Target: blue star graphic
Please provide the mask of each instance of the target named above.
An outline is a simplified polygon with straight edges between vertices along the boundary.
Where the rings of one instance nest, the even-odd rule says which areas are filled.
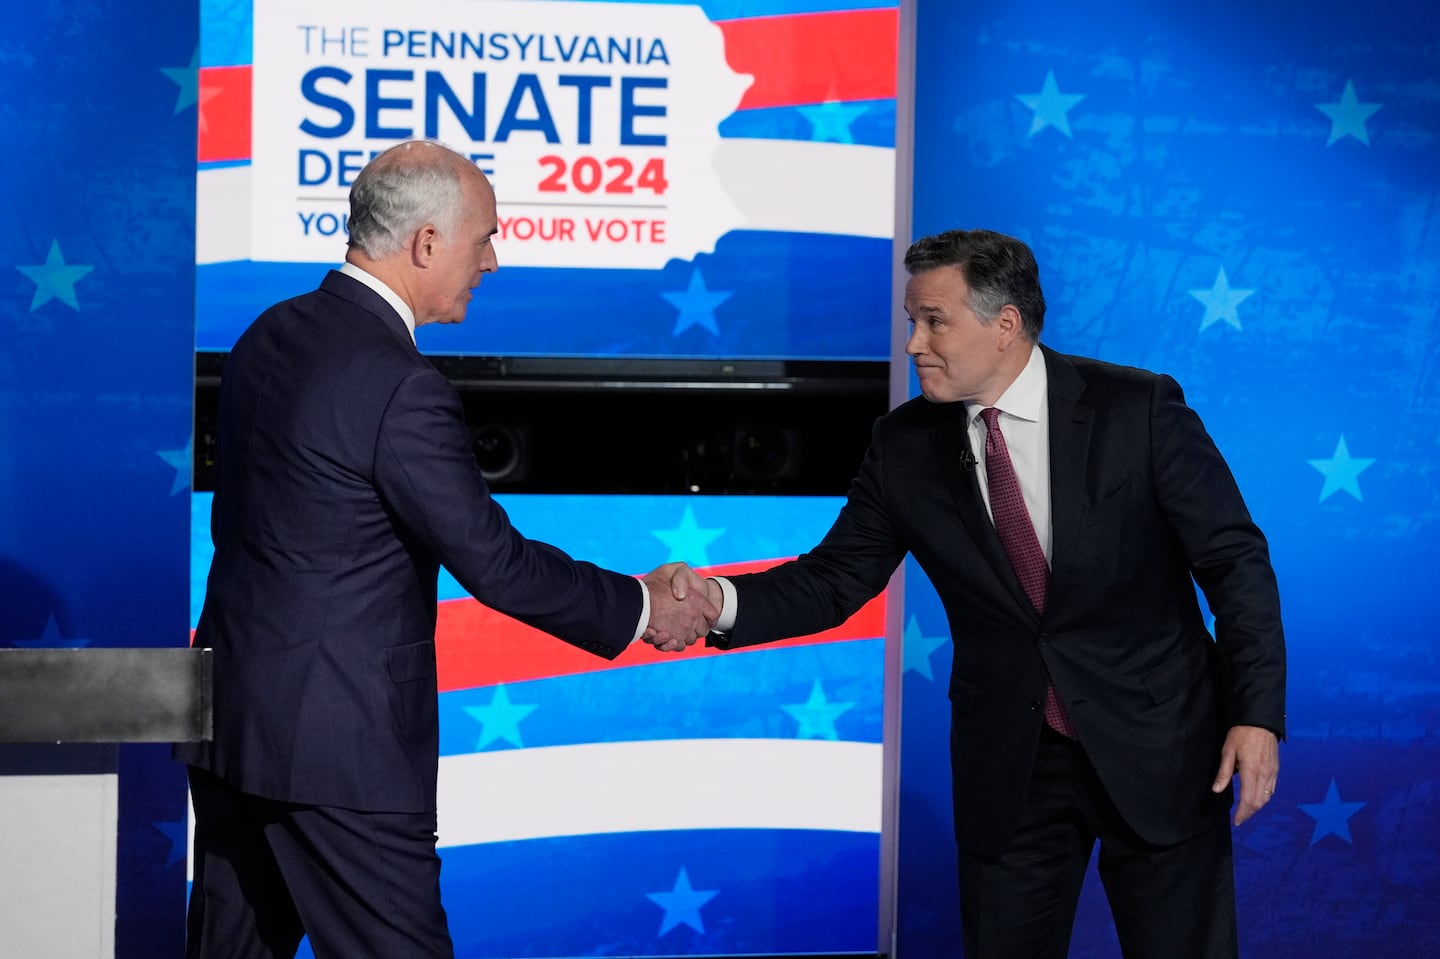
[[[1348,822],[1351,817],[1367,804],[1362,802],[1342,802],[1335,781],[1331,780],[1323,803],[1299,804],[1299,808],[1316,820],[1310,843],[1311,847],[1327,835],[1336,835],[1347,843],[1353,844]]]
[[[73,648],[89,646],[91,639],[77,637],[65,638],[61,636],[55,617],[52,613],[48,618],[45,628],[41,636],[31,639],[16,639],[16,646],[22,648],[52,649],[57,648]]]
[[[36,288],[30,307],[30,313],[52,299],[58,299],[78,311],[79,307],[74,288],[75,283],[92,271],[94,267],[87,265],[71,265],[66,263],[57,241],[53,240],[44,264],[19,266],[15,267],[29,279],[36,283]]]
[[[1318,103],[1314,106],[1331,119],[1331,127],[1327,147],[1347,136],[1351,136],[1368,146],[1369,140],[1365,121],[1383,106],[1379,103],[1365,103],[1359,102],[1351,80],[1347,80],[1339,101],[1332,103]]]
[[[175,471],[169,495],[173,496],[190,487],[193,464],[193,439],[187,441],[186,445],[183,449],[165,450],[156,451],[156,455]]]
[[[680,293],[660,293],[664,298],[680,311],[672,335],[678,335],[691,326],[700,326],[717,336],[719,332],[715,317],[715,310],[733,295],[730,291],[709,291],[706,287],[699,268],[693,270],[687,291]]]
[[[930,661],[931,654],[947,642],[948,636],[928,637],[923,635],[917,618],[911,614],[904,630],[902,641],[902,648],[904,665],[902,672],[916,671],[932,682],[934,677]]]
[[[683,562],[692,566],[703,567],[709,565],[707,546],[725,532],[725,528],[699,528],[692,506],[686,505],[679,525],[671,529],[651,530],[652,534],[668,546],[669,552],[666,562]]]
[[[536,709],[537,705],[512,704],[503,684],[496,686],[490,703],[484,706],[464,707],[463,712],[482,724],[482,731],[475,748],[479,752],[498,739],[502,739],[514,746],[523,748],[523,742],[518,726],[519,722]]]
[[[1236,309],[1237,305],[1242,302],[1254,293],[1254,289],[1234,289],[1230,287],[1224,268],[1220,267],[1212,288],[1206,289],[1192,289],[1187,291],[1205,306],[1205,311],[1200,328],[1201,332],[1217,322],[1224,322],[1238,330],[1242,328]]]
[[[188,65],[184,67],[159,68],[161,72],[179,87],[173,113],[177,114],[187,107],[199,103],[199,47],[197,46]]]
[[[188,822],[182,818],[181,820],[162,822],[151,822],[152,826],[169,840],[170,847],[166,863],[167,867],[181,861],[186,857],[188,850]]]
[[[1342,490],[1350,494],[1357,500],[1363,500],[1358,483],[1358,475],[1374,463],[1375,458],[1354,458],[1350,454],[1343,434],[1338,440],[1333,456],[1329,459],[1308,459],[1309,464],[1324,475],[1325,479],[1318,501],[1323,501],[1331,495]]]
[[[699,909],[717,894],[719,890],[696,890],[692,887],[685,868],[681,867],[672,890],[668,892],[646,893],[647,897],[665,910],[658,934],[663,936],[678,925],[685,924],[701,934],[705,932]]]
[[[817,678],[813,683],[809,698],[804,704],[781,705],[784,710],[797,720],[799,725],[796,735],[796,739],[808,739],[819,738],[833,741],[839,739],[834,720],[854,706],[853,702],[828,702],[820,682]]]
[[[844,103],[836,101],[827,101],[821,104],[802,106],[796,108],[812,127],[812,141],[828,141],[850,144],[854,142],[850,127],[857,118],[868,110],[868,106],[864,104]]]
[[[1016,98],[1035,113],[1027,136],[1032,137],[1047,127],[1054,127],[1068,137],[1073,137],[1068,120],[1068,111],[1085,98],[1084,94],[1060,94],[1053,70],[1048,70],[1041,91],[1036,94],[1015,94]]]

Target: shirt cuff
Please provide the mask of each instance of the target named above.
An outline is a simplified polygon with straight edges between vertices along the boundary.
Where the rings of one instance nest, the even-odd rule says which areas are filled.
[[[631,642],[635,642],[643,636],[650,619],[650,601],[649,590],[642,581],[636,580],[642,592],[642,608],[638,624]]]
[[[737,595],[733,584],[725,577],[716,576],[709,578],[718,584],[722,592],[722,601],[721,612],[714,627],[714,631],[724,633],[732,629],[737,616]]]

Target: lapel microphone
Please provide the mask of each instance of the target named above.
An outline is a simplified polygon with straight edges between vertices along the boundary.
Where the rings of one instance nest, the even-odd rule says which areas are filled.
[[[973,453],[967,449],[963,451],[960,456],[960,463],[963,469],[967,472],[972,472],[975,468],[977,464],[977,460]]]

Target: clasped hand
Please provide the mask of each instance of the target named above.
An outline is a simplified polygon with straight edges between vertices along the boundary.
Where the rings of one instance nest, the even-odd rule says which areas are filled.
[[[650,595],[650,619],[641,638],[659,650],[667,652],[683,651],[712,629],[720,614],[720,608],[710,600],[704,579],[683,563],[669,563],[659,567],[644,576],[642,581]]]

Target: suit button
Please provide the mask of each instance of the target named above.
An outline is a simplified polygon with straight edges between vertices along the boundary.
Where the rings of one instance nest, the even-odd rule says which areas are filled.
[[[1042,710],[1042,702],[1038,699],[1032,699],[1028,705],[1031,712],[1038,712]]]
[[[1043,647],[1048,646],[1049,642],[1048,634],[1041,633],[1039,637],[1039,645]]]

